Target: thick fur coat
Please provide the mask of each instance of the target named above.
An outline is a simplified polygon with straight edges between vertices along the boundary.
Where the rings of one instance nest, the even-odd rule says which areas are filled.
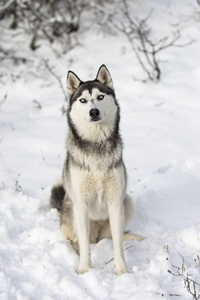
[[[73,246],[80,254],[80,259],[78,273],[83,273],[89,270],[91,266],[89,243],[95,243],[104,238],[112,238],[114,247],[114,258],[117,275],[128,271],[124,258],[123,245],[123,239],[133,239],[138,237],[130,234],[124,234],[124,227],[133,215],[133,208],[131,200],[126,194],[127,177],[122,155],[123,146],[119,131],[120,113],[119,105],[116,99],[112,81],[110,74],[105,65],[102,65],[98,71],[96,79],[92,81],[82,82],[77,75],[70,71],[68,72],[67,83],[69,98],[69,105],[67,115],[69,129],[67,141],[67,155],[63,170],[62,182],[56,185],[52,188],[51,201],[51,206],[57,208],[60,213],[61,222],[60,223],[62,232],[65,237],[70,240]]]

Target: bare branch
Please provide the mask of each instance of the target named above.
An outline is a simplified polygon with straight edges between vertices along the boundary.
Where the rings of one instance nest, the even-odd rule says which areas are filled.
[[[7,98],[7,94],[5,94],[3,99],[0,103],[0,106],[5,102]]]
[[[125,251],[134,246],[132,245],[130,246],[129,246],[123,250]],[[107,264],[114,260],[114,258],[111,259],[104,264]]]
[[[180,268],[178,267],[172,266],[177,269],[177,272],[175,273],[170,270],[168,270],[168,274],[169,273],[174,276],[179,278],[183,281],[184,285],[184,286],[187,290],[193,297],[193,300],[197,300],[200,299],[200,291],[198,295],[197,292],[197,287],[195,286],[200,286],[200,283],[192,279],[188,273],[184,274],[186,272],[185,267],[182,266],[182,269],[180,273]]]
[[[67,93],[66,93],[61,80],[59,76],[54,72],[52,67],[49,66],[48,61],[48,60],[43,59],[43,61],[46,67],[51,74],[55,77],[58,82],[61,89],[64,95],[66,101],[68,101]]]
[[[181,37],[180,31],[178,30],[170,35],[169,36],[165,36],[160,39],[156,40],[152,38],[152,33],[150,28],[147,22],[152,13],[152,9],[149,13],[145,19],[139,20],[130,15],[130,11],[127,0],[124,0],[121,2],[122,6],[121,13],[122,14],[121,19],[123,20],[121,24],[115,21],[115,14],[111,15],[109,19],[114,28],[121,32],[126,36],[135,55],[146,77],[143,81],[147,82],[147,79],[156,82],[160,80],[161,76],[160,62],[159,61],[158,56],[160,52],[165,50],[170,47],[175,47],[184,46],[186,45],[177,45],[177,42]]]
[[[9,0],[6,4],[0,7],[0,12],[7,10],[15,1],[16,0]]]

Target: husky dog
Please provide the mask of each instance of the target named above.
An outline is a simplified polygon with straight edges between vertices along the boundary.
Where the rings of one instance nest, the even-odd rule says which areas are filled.
[[[122,141],[119,132],[120,110],[113,87],[113,83],[109,72],[105,65],[102,65],[98,71],[96,79],[92,81],[82,82],[75,73],[69,71],[67,78],[67,85],[69,97],[69,107],[67,113],[69,129],[67,141],[67,155],[63,170],[62,182],[54,186],[51,193],[51,207],[57,208],[60,213],[60,220],[61,231],[66,238],[71,241],[72,245],[80,254],[78,273],[83,273],[89,270],[91,264],[89,243],[95,243],[104,238],[112,238],[114,247],[114,260],[117,274],[122,274],[128,271],[125,261],[123,249],[123,240],[134,239],[139,239],[139,237],[131,234],[124,234],[124,227],[132,217],[133,211],[133,206],[131,200],[126,194],[127,175],[122,156]]]

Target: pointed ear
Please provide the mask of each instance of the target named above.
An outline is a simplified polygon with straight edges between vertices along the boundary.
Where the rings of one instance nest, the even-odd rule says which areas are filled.
[[[76,74],[71,71],[69,71],[67,77],[67,90],[70,97],[76,92],[79,87],[81,83],[81,81]]]
[[[106,86],[110,88],[111,89],[113,89],[113,84],[111,76],[106,66],[104,65],[103,65],[99,68],[96,79],[101,83]]]

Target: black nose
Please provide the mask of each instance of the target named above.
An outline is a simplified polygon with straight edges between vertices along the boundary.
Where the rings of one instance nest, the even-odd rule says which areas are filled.
[[[91,118],[94,119],[96,119],[100,114],[99,110],[97,109],[91,109],[89,113]]]

